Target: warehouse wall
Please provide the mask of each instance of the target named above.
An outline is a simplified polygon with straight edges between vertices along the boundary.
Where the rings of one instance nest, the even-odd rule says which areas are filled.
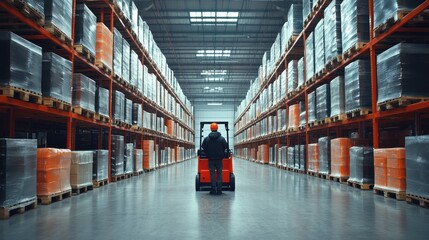
[[[229,142],[230,148],[233,148],[234,142],[233,134],[235,130],[234,129],[234,113],[235,107],[231,104],[232,105],[213,106],[209,106],[206,104],[198,104],[198,103],[194,105],[195,127],[195,146],[197,149],[199,148],[200,140],[199,134],[200,122],[205,121],[228,121],[230,130],[229,133]],[[207,136],[210,130],[208,125],[204,130],[203,135],[204,137]],[[226,137],[226,132],[221,130],[224,128],[220,126],[219,130],[224,137]]]

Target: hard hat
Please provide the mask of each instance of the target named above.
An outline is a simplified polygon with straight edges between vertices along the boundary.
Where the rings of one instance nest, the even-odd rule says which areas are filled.
[[[217,131],[218,130],[218,126],[217,123],[213,122],[210,126],[211,131]]]

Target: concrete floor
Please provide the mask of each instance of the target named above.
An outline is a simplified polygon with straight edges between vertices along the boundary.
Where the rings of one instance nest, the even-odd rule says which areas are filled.
[[[189,161],[106,186],[87,193],[29,211],[24,214],[14,216],[7,220],[0,220],[0,239],[101,239],[105,240],[114,239],[254,239],[262,240],[275,239],[425,239],[429,234],[429,210],[373,194],[372,191],[362,191],[337,183],[236,159],[235,164],[236,182],[236,192],[226,192],[221,196],[213,196],[205,192],[195,192],[194,179],[196,172],[196,160]]]

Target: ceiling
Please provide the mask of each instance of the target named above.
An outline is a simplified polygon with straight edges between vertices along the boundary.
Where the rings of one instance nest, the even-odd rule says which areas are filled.
[[[257,77],[263,53],[269,50],[287,17],[287,11],[292,1],[274,0],[135,0],[141,16],[148,23],[158,45],[166,57],[170,68],[174,71],[176,77],[180,83],[185,94],[194,105],[200,103],[217,102],[238,105],[246,95],[250,85],[250,81]],[[227,24],[220,22],[214,23],[211,21],[223,21],[219,16],[219,20],[207,19],[209,23],[191,22],[191,14],[198,14],[190,12],[206,12],[210,17],[210,12],[228,12],[233,15],[238,14],[238,19],[229,19]],[[224,70],[222,75],[209,76],[200,74],[205,70]],[[218,54],[208,53],[206,57],[197,57],[198,50],[218,50]],[[228,50],[222,53],[219,50]],[[214,57],[221,54],[223,57]]]

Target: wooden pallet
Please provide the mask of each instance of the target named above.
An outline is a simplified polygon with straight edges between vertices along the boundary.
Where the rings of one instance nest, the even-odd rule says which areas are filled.
[[[108,75],[111,75],[112,71],[112,69],[103,63],[101,62],[95,62],[95,64],[100,70]]]
[[[295,96],[296,94],[297,96],[298,91],[294,90],[293,90],[287,94],[288,98],[291,98]]]
[[[317,121],[313,121],[308,123],[307,122],[307,126],[310,128],[318,126],[318,122]]]
[[[343,55],[337,55],[336,57],[328,62],[327,63],[325,67],[325,72],[327,72],[334,69],[341,64]]]
[[[73,107],[73,112],[77,114],[87,118],[94,119],[95,117],[95,112],[93,112],[89,110],[87,110],[81,107]]]
[[[313,1],[317,1],[316,5],[313,5],[312,12],[316,12],[321,6],[323,4],[324,0],[315,0]]]
[[[373,190],[374,193],[379,195],[383,195],[386,198],[391,197],[389,198],[393,198],[399,201],[403,201],[406,200],[406,192],[404,191],[394,191],[381,188],[377,187],[374,187]]]
[[[130,178],[134,176],[133,172],[126,172],[128,173],[124,173],[125,179],[126,179]]]
[[[305,86],[305,84],[301,84],[303,85],[298,86],[297,91],[300,92],[304,90]]]
[[[143,128],[140,126],[136,125],[132,125],[131,128],[132,129],[136,131],[143,131]]]
[[[112,176],[112,182],[115,182],[125,179],[125,175],[124,174],[120,174],[122,175]]]
[[[305,82],[305,86],[309,86],[313,83],[315,82],[316,78],[317,77],[313,77],[311,78]]]
[[[406,202],[410,204],[417,204],[422,207],[425,208],[429,208],[429,199],[427,198],[414,195],[410,194],[406,194]]]
[[[378,111],[383,111],[401,107],[403,107],[416,103],[428,100],[429,98],[421,97],[410,97],[405,96],[385,101],[381,103],[378,103],[377,106]]]
[[[347,50],[343,52],[342,59],[346,60],[347,59],[351,58],[353,56],[363,48],[367,43],[361,42],[359,42],[355,44]]]
[[[17,99],[28,102],[30,102],[38,104],[42,104],[42,95],[38,93],[20,88],[11,86],[3,86],[5,87],[0,87],[0,95],[1,95]]]
[[[33,198],[33,199],[25,201],[9,206],[1,206],[0,209],[0,219],[7,219],[11,216],[18,213],[20,214],[31,209],[33,209],[37,208],[37,198]]]
[[[97,113],[95,113],[95,119],[98,121],[105,122],[103,123],[108,123],[110,118],[107,116],[102,115]]]
[[[133,175],[136,176],[138,176],[144,173],[144,171],[142,170],[140,171],[134,171]]]
[[[56,26],[51,23],[45,23],[45,25],[43,27],[49,32],[56,37],[61,41],[67,45],[70,46],[72,46],[72,41],[70,37],[69,37],[64,33]]]
[[[47,205],[52,203],[53,202],[61,201],[65,198],[68,198],[72,196],[72,190],[66,190],[68,191],[59,192],[54,194],[48,195],[38,195],[38,201],[43,205]]]
[[[346,115],[348,119],[353,118],[354,118],[370,114],[372,111],[369,109],[364,108],[360,108],[358,109],[357,109],[346,112]]]
[[[74,186],[72,186],[72,193],[78,195],[82,193],[84,193],[90,190],[93,190],[93,185],[89,185],[87,186],[80,187]]]
[[[93,180],[93,186],[94,188],[98,188],[104,186],[108,184],[108,179],[103,179],[105,180],[98,180],[100,181]]]
[[[13,6],[21,13],[28,18],[31,19],[35,22],[40,26],[43,26],[45,22],[45,18],[44,13],[40,12],[36,9],[29,5],[26,1],[22,0],[7,0],[8,3]]]
[[[346,119],[346,115],[344,114],[340,114],[338,115],[337,115],[330,117],[330,122],[333,123],[345,120]]]
[[[288,51],[296,41],[297,40],[299,35],[292,35],[288,41],[285,48],[285,51]]]
[[[299,127],[299,131],[302,131],[306,129],[306,126],[304,125],[300,126]]]
[[[312,171],[307,171],[307,175],[314,176],[314,177],[318,177],[320,175],[316,172]]]
[[[69,103],[63,102],[65,101],[60,100],[50,97],[43,97],[43,105],[60,110],[70,112],[71,110],[71,104]]]
[[[348,187],[349,186],[353,186],[351,187],[357,188],[363,190],[369,190],[373,189],[374,185],[375,184],[366,184],[353,181],[347,180]]]
[[[318,177],[326,180],[330,180],[330,175],[329,174],[319,173],[318,172]]]
[[[303,170],[298,169],[294,169],[294,172],[297,173],[301,174],[305,174],[307,173]]]
[[[324,118],[326,119],[318,120],[315,122],[317,123],[316,126],[329,124],[330,122],[330,118]]]
[[[289,127],[287,130],[288,133],[295,132],[296,132],[300,129],[297,127]]]
[[[387,31],[395,24],[401,20],[409,13],[410,13],[410,10],[400,10],[395,13],[392,17],[386,20],[386,22],[374,28],[374,37],[377,37]],[[428,12],[422,12],[422,13],[409,21],[406,25],[411,25],[427,23],[429,16]]]
[[[344,184],[348,184],[347,180],[348,180],[349,177],[343,177],[329,176],[329,178],[331,181],[338,182]]]
[[[95,63],[95,55],[89,51],[86,47],[81,44],[75,44],[74,47],[75,50],[82,56],[87,60],[92,63]]]
[[[327,73],[327,69],[325,68],[323,68],[323,69],[316,73],[315,75],[316,79],[320,79],[321,78]]]

